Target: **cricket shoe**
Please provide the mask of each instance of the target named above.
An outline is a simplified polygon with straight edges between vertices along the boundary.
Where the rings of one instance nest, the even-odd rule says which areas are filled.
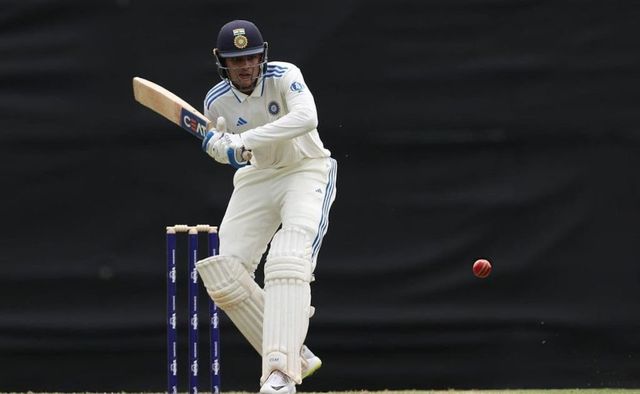
[[[315,355],[306,345],[303,345],[301,352],[302,360],[302,368],[301,373],[302,379],[304,379],[311,375],[315,372],[322,366],[322,362],[320,358]]]
[[[295,394],[296,392],[295,382],[288,376],[282,372],[278,370],[273,370],[265,382],[262,386],[260,390],[260,394]]]

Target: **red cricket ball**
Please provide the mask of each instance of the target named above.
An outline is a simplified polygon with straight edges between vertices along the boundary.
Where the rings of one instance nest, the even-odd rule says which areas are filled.
[[[481,278],[485,278],[489,276],[492,270],[492,266],[490,262],[488,260],[484,259],[477,259],[473,265],[473,272],[476,277]]]

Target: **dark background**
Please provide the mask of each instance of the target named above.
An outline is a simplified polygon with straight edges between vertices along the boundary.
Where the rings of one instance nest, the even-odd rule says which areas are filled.
[[[0,391],[160,391],[165,389],[165,312],[164,225],[179,223],[219,223],[230,195],[233,170],[211,161],[191,136],[132,100],[131,77],[140,76],[162,84],[199,108],[208,89],[219,81],[211,52],[220,25],[236,17],[255,21],[270,44],[270,59],[294,62],[301,68],[318,104],[321,137],[339,163],[338,194],[317,267],[313,303],[316,307],[307,342],[326,365],[303,385],[302,390],[575,387],[640,387],[640,270],[637,251],[640,238],[640,93],[640,3],[632,1],[439,0],[284,2],[160,0],[0,0],[0,158],[1,162]],[[257,390],[260,359],[223,318],[223,390]],[[471,264],[479,256],[493,260],[495,272],[486,281],[472,277]]]

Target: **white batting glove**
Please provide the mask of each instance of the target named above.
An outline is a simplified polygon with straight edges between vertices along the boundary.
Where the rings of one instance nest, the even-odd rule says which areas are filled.
[[[203,150],[218,162],[224,164],[230,164],[235,168],[239,168],[248,164],[248,159],[250,156],[246,151],[240,135],[236,134],[227,133],[226,122],[225,117],[219,117],[216,122],[216,128],[208,131],[203,141],[202,146]]]
[[[248,164],[248,160],[244,158],[247,157],[247,153],[248,153],[244,147],[244,144],[240,135],[236,134],[225,133],[221,139],[215,143],[220,144],[225,147],[228,163],[235,168],[240,168],[245,166]]]
[[[228,161],[224,162],[223,160],[226,159],[226,151],[217,149],[215,148],[219,148],[219,142],[222,137],[225,134],[214,129],[210,129],[205,136],[202,143],[202,148],[206,153],[217,161],[223,164],[228,164]]]
[[[202,149],[216,161],[222,164],[229,164],[225,146],[220,142],[226,131],[227,131],[225,118],[221,116],[216,120],[216,127],[209,130],[205,136],[202,143]]]

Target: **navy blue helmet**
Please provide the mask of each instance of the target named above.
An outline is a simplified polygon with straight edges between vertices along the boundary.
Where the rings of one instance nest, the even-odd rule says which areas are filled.
[[[218,71],[223,79],[228,78],[227,69],[224,59],[226,58],[262,54],[262,62],[263,68],[266,67],[268,43],[264,41],[261,32],[254,23],[246,20],[234,20],[223,25],[219,32],[217,39],[217,48],[213,50],[216,60]]]

